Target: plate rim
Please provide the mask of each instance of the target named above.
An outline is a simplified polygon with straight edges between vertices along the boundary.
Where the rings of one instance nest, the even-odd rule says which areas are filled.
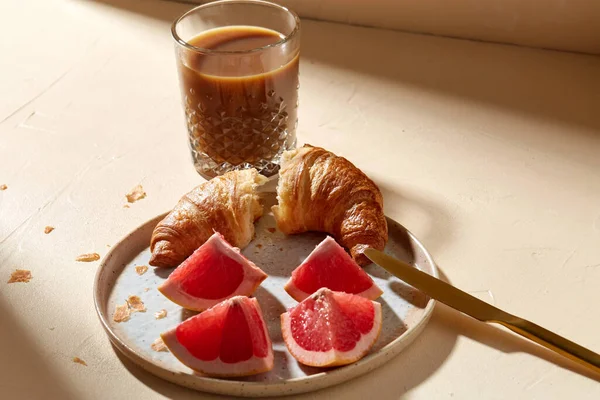
[[[287,395],[305,393],[336,385],[374,370],[397,355],[405,348],[412,343],[425,327],[430,319],[437,301],[431,297],[423,311],[423,316],[418,322],[392,341],[376,351],[351,364],[331,370],[327,370],[310,376],[286,379],[279,382],[270,383],[254,382],[242,382],[204,376],[196,375],[191,382],[187,382],[190,375],[173,372],[157,365],[141,356],[118,336],[111,328],[108,320],[102,311],[100,291],[100,280],[103,272],[116,249],[139,231],[154,221],[158,224],[169,212],[169,211],[147,220],[129,232],[113,245],[102,259],[97,269],[94,279],[93,292],[94,308],[104,330],[112,344],[124,355],[138,366],[158,377],[178,385],[199,391],[226,395],[234,395],[248,397]],[[431,275],[439,279],[439,270],[431,255],[418,238],[402,224],[386,216],[386,220],[390,220],[401,226],[413,242],[417,244],[432,269]]]

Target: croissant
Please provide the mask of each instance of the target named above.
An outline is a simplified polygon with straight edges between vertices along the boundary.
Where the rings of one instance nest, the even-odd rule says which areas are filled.
[[[341,244],[350,250],[352,256],[358,264],[365,265],[371,263],[363,253],[367,247],[383,250],[388,238],[388,231],[386,219],[384,215],[382,194],[375,183],[349,161],[322,148],[307,145],[301,148],[285,152],[282,157],[277,193],[279,205],[271,207],[279,229],[288,235],[308,231],[320,231],[329,233]]]
[[[196,250],[200,246],[216,231],[223,235],[230,244],[236,247],[243,248],[250,242],[254,235],[254,221],[263,215],[263,208],[260,203],[257,188],[267,182],[267,178],[261,175],[253,168],[239,171],[232,171],[203,183],[182,197],[174,208],[154,229],[151,240],[151,252],[150,265],[161,267],[170,267],[177,266]]]

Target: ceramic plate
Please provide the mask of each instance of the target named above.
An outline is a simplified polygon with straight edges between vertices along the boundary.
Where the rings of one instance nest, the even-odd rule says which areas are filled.
[[[139,227],[114,246],[102,261],[96,276],[94,298],[98,315],[110,339],[117,348],[138,365],[151,373],[174,383],[198,390],[220,394],[253,397],[260,397],[307,392],[338,384],[377,368],[404,349],[423,329],[433,310],[435,302],[374,264],[365,268],[384,293],[378,300],[382,305],[383,323],[381,333],[374,347],[366,357],[352,364],[338,368],[320,369],[301,365],[289,354],[282,339],[280,327],[280,314],[297,303],[282,289],[290,274],[326,235],[318,233],[310,233],[288,236],[274,230],[276,223],[271,213],[267,212],[256,224],[256,237],[243,251],[244,255],[265,271],[269,276],[255,293],[263,311],[273,343],[275,365],[272,371],[250,377],[230,379],[216,379],[199,375],[183,365],[168,352],[156,352],[150,347],[160,334],[195,314],[172,303],[156,289],[172,270],[150,267],[143,276],[136,273],[135,266],[147,265],[150,256],[149,243],[153,229],[164,216],[159,216]],[[395,221],[388,219],[389,239],[385,252],[403,260],[438,278],[438,271],[432,259],[420,242],[408,231]],[[140,296],[148,311],[132,313],[128,322],[115,323],[112,318],[116,305],[123,304],[130,295]],[[154,313],[162,309],[167,310],[167,317],[156,321]],[[270,210],[270,204],[266,204],[265,210]]]

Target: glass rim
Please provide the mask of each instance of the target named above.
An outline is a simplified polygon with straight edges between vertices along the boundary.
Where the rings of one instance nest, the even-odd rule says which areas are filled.
[[[174,21],[171,26],[171,33],[177,44],[195,52],[206,54],[219,55],[249,54],[280,46],[288,42],[297,35],[300,29],[300,18],[295,12],[281,5],[261,0],[219,0],[200,5],[191,9],[183,14]],[[282,38],[277,42],[263,46],[247,50],[216,50],[194,46],[181,38],[177,32],[177,25],[185,18],[199,10],[223,4],[251,4],[275,8],[290,14],[294,19],[295,25],[293,30]]]

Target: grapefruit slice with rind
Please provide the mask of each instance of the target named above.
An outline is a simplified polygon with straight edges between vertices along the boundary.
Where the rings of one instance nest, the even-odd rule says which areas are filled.
[[[271,370],[274,364],[272,345],[260,307],[256,299],[243,296],[236,296],[220,303],[209,309],[186,320],[173,329],[162,334],[161,337],[170,351],[177,359],[190,368],[205,375],[217,377],[229,377],[253,375]]]
[[[382,295],[382,290],[376,285],[372,279],[352,258],[332,237],[327,237],[315,248],[302,264],[292,272],[292,276],[284,288],[292,298],[300,302],[322,287],[328,288],[334,291],[340,291],[358,295],[373,300]]]
[[[158,287],[159,291],[173,302],[189,310],[203,311],[227,299],[237,295],[250,296],[267,276],[264,272],[240,253],[239,249],[231,246],[219,233],[215,233],[201,246],[171,273],[167,280]]]
[[[281,323],[283,338],[288,349],[292,356],[302,364],[317,367],[329,367],[350,364],[364,357],[375,343],[380,333],[382,322],[381,308],[380,304],[360,296],[341,292],[335,292],[323,287],[287,312],[281,315]]]

